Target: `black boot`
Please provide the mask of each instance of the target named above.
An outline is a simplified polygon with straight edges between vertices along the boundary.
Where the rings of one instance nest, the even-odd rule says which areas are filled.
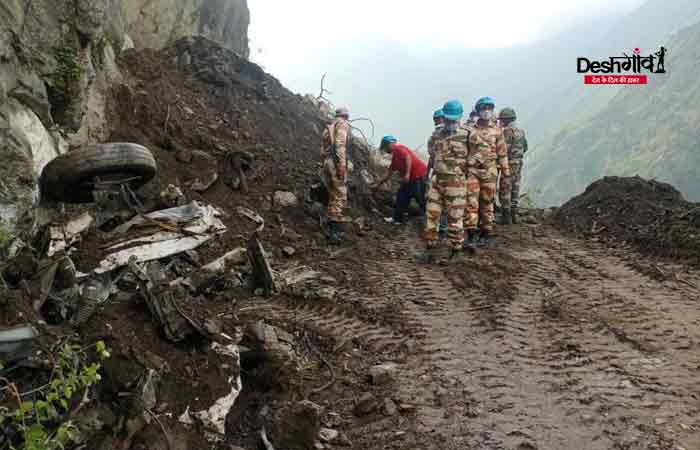
[[[435,245],[431,245],[426,248],[424,252],[416,256],[416,262],[423,264],[432,264],[435,260]]]
[[[478,241],[478,246],[486,246],[489,244],[490,240],[490,232],[486,230],[482,230]]]
[[[516,207],[512,207],[511,210],[511,220],[512,224],[518,224],[519,220],[517,212],[518,208]]]
[[[333,245],[339,245],[342,241],[342,237],[339,231],[338,222],[332,221],[328,221],[328,227],[329,233],[328,238],[329,242]]]
[[[477,230],[468,230],[467,233],[467,238],[464,243],[463,246],[464,249],[474,250],[476,246],[478,239],[478,235]]]
[[[512,222],[512,218],[511,209],[505,208],[503,209],[502,210],[502,215],[501,213],[503,224],[506,225],[510,225]]]
[[[344,224],[343,222],[336,222],[336,227],[337,233],[341,240],[343,240],[345,237]]]

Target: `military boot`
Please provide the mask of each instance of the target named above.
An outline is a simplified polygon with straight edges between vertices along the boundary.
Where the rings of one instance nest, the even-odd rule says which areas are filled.
[[[512,218],[511,209],[507,208],[503,208],[501,216],[502,216],[502,221],[504,225],[510,225],[512,222]]]
[[[342,241],[342,237],[339,232],[338,222],[332,221],[328,221],[328,228],[329,232],[328,239],[331,245],[339,245]]]
[[[423,264],[430,264],[435,261],[435,257],[436,245],[430,245],[426,247],[423,253],[416,256],[416,262]]]
[[[341,240],[343,240],[345,237],[345,230],[344,223],[342,222],[336,222],[336,227],[337,233]]]
[[[518,208],[516,207],[512,207],[511,210],[511,220],[512,224],[518,224],[519,220],[517,210],[518,212]]]
[[[482,247],[488,245],[490,241],[490,232],[486,230],[481,230],[477,245]]]
[[[474,250],[476,247],[478,239],[478,235],[477,230],[468,230],[467,233],[467,238],[464,242],[463,245],[463,249],[472,250]]]

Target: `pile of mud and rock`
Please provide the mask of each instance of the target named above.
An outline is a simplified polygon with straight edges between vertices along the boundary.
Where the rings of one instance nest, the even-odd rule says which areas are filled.
[[[655,256],[666,257],[696,265],[700,264],[700,205],[685,200],[682,194],[671,185],[653,180],[646,180],[639,177],[605,177],[589,185],[585,192],[573,198],[562,206],[554,216],[555,222],[564,229],[579,235],[604,241],[608,245],[628,245],[643,253]]]
[[[17,409],[25,420],[40,423],[50,434],[69,421],[77,427],[66,448],[117,449],[258,448],[298,449],[347,447],[353,445],[341,428],[379,408],[371,391],[372,377],[336,381],[337,357],[345,368],[360,374],[383,362],[360,349],[337,353],[353,342],[333,342],[308,329],[265,312],[261,301],[285,304],[311,300],[336,307],[341,286],[352,284],[353,272],[335,260],[343,252],[350,265],[360,263],[385,236],[380,214],[392,198],[370,194],[370,148],[359,139],[353,139],[353,170],[349,184],[352,202],[345,235],[350,244],[362,239],[364,254],[347,254],[347,249],[329,250],[319,219],[323,211],[323,190],[317,182],[321,131],[328,121],[327,105],[288,92],[279,82],[236,53],[204,38],[185,38],[163,50],[123,51],[118,62],[125,75],[108,103],[111,144],[77,148],[71,152],[138,151],[144,165],[154,168],[150,182],[129,189],[130,178],[116,191],[103,190],[99,177],[91,185],[76,177],[75,184],[61,188],[73,171],[85,170],[87,159],[70,165],[71,151],[44,170],[61,175],[42,179],[42,205],[3,251],[0,311],[0,405],[4,420],[0,448],[22,445],[23,427],[9,415]],[[55,405],[47,397],[62,375],[59,362],[69,353],[79,372],[99,360],[101,380],[87,378]],[[339,395],[358,400],[336,405]],[[91,196],[80,190],[87,186],[101,194]],[[51,409],[48,419],[36,406]]]

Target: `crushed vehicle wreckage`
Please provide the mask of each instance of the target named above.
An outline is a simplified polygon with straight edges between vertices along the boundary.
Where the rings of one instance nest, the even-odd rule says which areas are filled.
[[[242,332],[226,333],[217,317],[197,312],[206,298],[225,287],[238,287],[267,296],[280,292],[299,294],[299,290],[317,288],[303,285],[321,277],[321,273],[303,266],[293,265],[273,270],[269,253],[265,251],[259,235],[266,225],[262,215],[242,205],[236,209],[238,215],[253,225],[246,243],[206,262],[196,250],[229,230],[222,220],[227,214],[215,206],[197,200],[187,201],[179,188],[171,184],[160,194],[160,203],[171,207],[148,211],[137,191],[155,174],[155,165],[144,164],[135,168],[124,162],[135,151],[140,160],[149,161],[145,147],[122,143],[91,146],[71,152],[71,157],[48,164],[41,180],[42,202],[50,204],[80,204],[78,208],[62,206],[52,221],[35,229],[35,235],[16,239],[9,248],[7,261],[2,268],[2,280],[24,294],[39,321],[46,326],[84,327],[98,311],[113,301],[144,303],[163,339],[176,344],[202,339],[210,343],[206,353],[218,356],[222,386],[207,406],[195,401],[177,419],[183,427],[199,427],[209,439],[217,443],[226,432],[226,419],[243,388],[240,373]],[[156,409],[164,407],[157,401],[167,370],[149,364],[135,382],[134,389],[140,400],[132,407],[143,411],[126,422],[128,443],[144,427],[152,423]],[[0,330],[0,360],[14,369],[33,357],[32,344],[41,333],[28,324]],[[277,335],[286,335],[284,357],[279,361],[278,348],[254,331],[270,325],[258,324],[247,331],[257,339],[256,352],[268,352],[268,364],[297,367],[299,362],[292,349],[294,337],[278,328]],[[76,168],[81,177],[69,172],[68,167],[75,164],[81,155],[96,155],[116,162],[113,166],[89,164]],[[87,243],[94,264],[90,266],[81,261]],[[99,246],[94,245],[95,236],[99,236]],[[242,169],[238,174],[245,184]]]

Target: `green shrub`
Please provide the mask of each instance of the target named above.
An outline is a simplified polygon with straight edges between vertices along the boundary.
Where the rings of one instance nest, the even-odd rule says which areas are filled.
[[[0,425],[5,425],[7,421],[11,421],[11,426],[18,430],[21,437],[19,447],[10,446],[10,450],[61,450],[71,443],[76,427],[68,418],[76,406],[71,408],[71,401],[77,393],[81,395],[88,389],[100,381],[99,371],[101,366],[99,362],[88,363],[87,350],[94,349],[98,362],[110,357],[110,355],[103,341],[99,341],[95,345],[84,348],[74,345],[64,344],[56,356],[49,383],[32,391],[32,401],[24,400],[28,393],[20,394],[15,384],[4,378],[0,378],[5,384],[2,390],[9,393],[17,407],[16,409],[0,408]]]

